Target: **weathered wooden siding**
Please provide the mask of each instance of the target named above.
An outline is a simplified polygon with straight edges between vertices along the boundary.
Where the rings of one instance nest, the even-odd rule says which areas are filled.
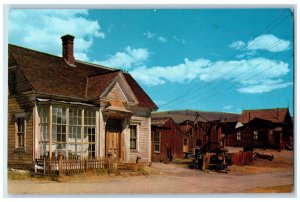
[[[8,100],[8,134],[7,138],[8,146],[8,167],[22,168],[26,168],[28,167],[32,168],[33,156],[33,126],[32,105],[28,98],[24,96],[11,96]],[[17,152],[15,149],[16,140],[15,137],[15,120],[14,113],[26,112],[26,127],[25,148],[25,152]]]
[[[184,155],[184,148],[183,143],[185,135],[184,134],[180,129],[180,127],[171,119],[169,119],[163,126],[169,129],[153,128],[151,135],[152,161],[166,161],[167,159],[167,148],[170,148],[172,154],[174,158],[182,158]],[[154,152],[154,133],[155,131],[159,131],[161,135],[160,144],[160,152]]]
[[[143,117],[133,116],[131,119],[131,121],[138,123],[138,151],[130,151],[130,162],[136,162],[137,155],[141,157],[141,162],[143,162],[147,163],[151,161],[150,156],[150,145],[151,147],[150,140],[150,129],[151,119],[148,117]]]
[[[8,128],[7,132],[8,132],[7,136],[8,150],[7,148],[8,156],[8,167],[23,168],[28,168],[26,167],[32,168],[33,156],[33,118],[32,114],[33,110],[33,105],[27,96],[20,94],[22,93],[31,90],[31,86],[28,83],[26,79],[19,68],[14,69],[9,71],[15,71],[16,79],[16,89],[15,87],[16,92],[12,95],[8,95]],[[26,128],[25,141],[25,152],[17,152],[15,149],[16,142],[15,135],[15,119],[14,115],[17,113],[26,113],[26,123],[25,130]]]
[[[116,84],[112,89],[108,95],[106,97],[113,100],[124,101],[126,101],[126,99],[123,93],[122,92],[121,87],[120,89],[119,85]]]

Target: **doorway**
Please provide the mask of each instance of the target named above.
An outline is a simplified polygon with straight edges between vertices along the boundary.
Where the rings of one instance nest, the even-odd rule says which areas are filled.
[[[105,153],[106,157],[109,157],[118,161],[120,159],[121,153],[121,143],[120,139],[122,128],[122,124],[121,120],[115,119],[108,119],[106,123],[106,144]]]
[[[275,131],[273,132],[274,138],[274,142],[275,146],[279,148],[280,144],[280,131]]]

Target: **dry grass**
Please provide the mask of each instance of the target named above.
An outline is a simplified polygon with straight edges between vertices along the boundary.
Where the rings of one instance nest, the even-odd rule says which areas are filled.
[[[148,166],[141,166],[138,171],[142,174],[144,175],[159,174],[160,174],[160,170],[156,168]]]
[[[8,179],[15,180],[22,180],[31,179],[32,177],[30,173],[31,172],[17,172],[10,170],[8,170]]]
[[[246,191],[249,193],[293,193],[293,185],[291,184],[289,185],[276,186],[266,187],[259,187]]]

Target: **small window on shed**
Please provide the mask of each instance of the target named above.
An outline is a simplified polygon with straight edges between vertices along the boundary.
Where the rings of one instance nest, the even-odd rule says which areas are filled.
[[[188,139],[186,137],[184,140],[184,146],[187,146],[188,144]]]
[[[237,140],[239,140],[240,142],[241,138],[241,131],[237,131]]]
[[[15,71],[9,71],[8,74],[8,82],[9,92],[10,96],[11,94],[15,94],[16,90],[16,75]]]
[[[254,140],[258,140],[258,133],[259,135],[258,130],[254,130],[253,132],[253,136]]]
[[[154,144],[154,151],[155,153],[159,153],[160,151],[160,147],[161,141],[160,143],[161,139],[161,135],[159,131],[155,131],[154,134],[154,142],[153,140]]]

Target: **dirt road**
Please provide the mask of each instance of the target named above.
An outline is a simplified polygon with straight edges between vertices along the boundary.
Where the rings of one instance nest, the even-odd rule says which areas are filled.
[[[231,171],[227,173],[223,173],[209,172],[190,169],[182,165],[176,164],[153,163],[152,169],[156,169],[159,173],[146,176],[108,176],[96,177],[92,176],[86,179],[77,178],[61,182],[49,181],[43,181],[30,179],[22,180],[13,180],[9,179],[7,187],[8,192],[12,197],[16,194],[40,194],[51,195],[72,194],[80,195],[85,194],[91,195],[92,194],[191,194],[207,194],[250,193],[254,190],[269,190],[268,193],[272,193],[272,187],[292,187],[294,174],[293,171],[293,153],[284,151],[279,153],[273,152],[276,158],[272,161],[258,159],[250,166],[230,166]]]
[[[111,177],[105,177],[101,179],[89,181],[52,182],[40,182],[29,180],[8,180],[8,193],[13,194],[176,194],[193,193],[197,194],[212,193],[244,193],[252,189],[260,187],[266,187],[293,184],[293,172],[290,170],[286,172],[279,172],[255,174],[239,175],[219,173],[209,172],[211,173],[189,170],[184,173],[156,175],[144,176],[137,176],[123,177],[119,176]]]

